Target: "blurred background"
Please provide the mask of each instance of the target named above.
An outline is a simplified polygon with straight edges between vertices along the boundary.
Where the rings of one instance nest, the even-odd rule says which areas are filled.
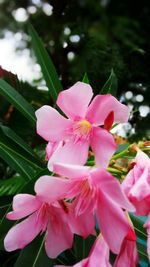
[[[46,89],[39,65],[36,60],[31,48],[31,39],[28,33],[28,22],[32,23],[42,40],[55,65],[64,88],[67,88],[78,80],[82,80],[84,73],[87,72],[91,85],[93,86],[95,93],[99,93],[100,90],[109,76],[112,68],[116,74],[118,79],[118,96],[123,103],[127,103],[130,107],[132,111],[129,123],[123,125],[123,128],[117,130],[119,135],[130,138],[131,140],[149,139],[150,135],[150,128],[149,124],[150,114],[149,100],[150,100],[150,20],[150,2],[145,0],[136,2],[128,0],[97,0],[93,1],[89,0],[51,0],[47,1],[37,0],[0,0],[0,63],[1,67],[0,72],[1,77],[9,77],[14,87],[15,73],[22,82],[22,93],[30,102],[38,100],[34,98],[34,89],[38,87],[39,93]],[[6,119],[6,123],[14,125],[13,116],[8,116],[8,107],[1,98],[1,111],[3,115],[2,121]],[[48,101],[48,95],[41,93],[43,98],[37,94],[36,98],[41,99],[39,105]]]

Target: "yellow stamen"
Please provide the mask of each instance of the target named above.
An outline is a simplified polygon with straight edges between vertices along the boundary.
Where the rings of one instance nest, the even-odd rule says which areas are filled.
[[[90,124],[91,123],[86,120],[81,120],[83,121],[78,122],[79,130],[82,135],[85,135],[89,133],[91,129],[92,125]]]

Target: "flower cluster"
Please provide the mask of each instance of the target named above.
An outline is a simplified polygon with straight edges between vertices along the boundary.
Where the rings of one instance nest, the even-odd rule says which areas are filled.
[[[36,182],[34,188],[36,195],[22,194],[16,195],[13,200],[13,211],[7,214],[7,218],[11,220],[16,220],[26,218],[11,228],[5,238],[4,243],[6,251],[11,251],[24,248],[28,244],[39,234],[45,232],[45,247],[47,255],[51,258],[55,258],[62,252],[72,247],[74,234],[78,234],[84,238],[91,234],[96,235],[95,228],[97,219],[100,231],[100,235],[96,239],[94,244],[88,257],[80,262],[74,265],[74,267],[85,267],[98,266],[108,267],[112,266],[109,262],[109,250],[117,255],[113,267],[134,267],[138,262],[138,257],[136,245],[136,236],[131,222],[128,215],[128,211],[134,212],[138,215],[148,215],[150,208],[150,161],[147,155],[138,150],[134,165],[121,185],[114,176],[108,172],[107,168],[110,160],[116,150],[116,146],[113,136],[109,131],[114,123],[118,123],[127,122],[129,115],[129,111],[128,107],[120,103],[116,98],[109,94],[103,95],[98,95],[91,100],[93,96],[92,88],[89,85],[82,82],[78,82],[68,90],[62,91],[58,96],[56,104],[64,115],[62,115],[55,109],[49,106],[44,106],[36,111],[37,123],[37,133],[48,142],[46,148],[46,159],[48,162],[48,169],[56,174],[52,176],[48,175],[40,177]],[[88,159],[90,153],[94,156],[95,165],[92,167],[85,165]],[[150,237],[150,218],[145,225]],[[148,240],[148,252],[150,256],[150,240]]]

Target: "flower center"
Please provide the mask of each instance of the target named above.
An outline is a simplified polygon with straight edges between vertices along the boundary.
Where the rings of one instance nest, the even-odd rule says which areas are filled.
[[[83,137],[87,138],[88,137],[91,130],[92,126],[87,120],[82,120],[80,121],[76,123],[75,122],[74,129],[74,134],[79,137]]]

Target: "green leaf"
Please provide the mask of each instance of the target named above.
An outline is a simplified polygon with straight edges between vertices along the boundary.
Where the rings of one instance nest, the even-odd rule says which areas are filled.
[[[83,78],[82,81],[83,82],[89,84],[90,83],[89,80],[87,73],[85,73]]]
[[[104,85],[101,91],[100,90],[100,94],[107,94],[109,93],[115,96],[116,96],[118,84],[116,75],[113,70],[112,68],[111,73],[108,79]]]
[[[39,237],[35,239],[35,240],[22,250],[19,257],[14,266],[15,267],[28,267],[26,266],[33,267],[50,267],[54,266],[55,262],[55,261],[47,257],[44,246],[45,236]]]
[[[11,129],[8,127],[0,125],[0,127],[2,131],[10,140],[9,142],[11,143],[11,139],[16,145],[17,143],[17,146],[19,146],[26,152],[30,155],[30,160],[32,160],[32,162],[36,164],[38,167],[42,168],[46,167],[45,166],[37,156],[28,144],[19,136]]]
[[[29,120],[30,120],[33,125],[35,125],[35,121],[36,122],[34,109],[32,107],[17,91],[10,85],[5,81],[2,79],[0,79],[0,94],[4,97],[17,109]]]
[[[32,179],[32,177],[36,175],[38,172],[42,170],[43,166],[40,166],[43,164],[40,164],[38,159],[22,147],[23,146],[22,142],[20,147],[20,145],[16,143],[17,141],[17,139],[11,140],[8,136],[5,135],[1,127],[0,128],[0,157],[4,160],[17,172],[24,178],[28,180]],[[16,137],[14,134],[12,138]]]
[[[0,180],[0,196],[13,195],[19,192],[20,189],[24,186],[26,182],[25,179],[20,176],[15,176],[13,177],[8,179],[2,180]]]
[[[29,33],[32,39],[32,43],[35,54],[40,65],[42,70],[42,72],[51,96],[54,102],[56,101],[58,93],[62,90],[62,86],[59,80],[55,67],[42,42],[40,38],[35,30],[32,25],[29,25]]]
[[[93,244],[95,240],[95,237],[91,235],[86,238],[87,239],[80,237],[82,236],[75,235],[74,242],[74,246],[73,246],[75,257],[76,255],[76,260],[79,261],[83,259],[84,258],[88,257],[90,251]]]
[[[147,233],[145,228],[143,228],[143,226],[144,222],[138,217],[137,217],[130,213],[130,217],[134,226],[135,231],[138,237],[143,240],[147,240]]]

